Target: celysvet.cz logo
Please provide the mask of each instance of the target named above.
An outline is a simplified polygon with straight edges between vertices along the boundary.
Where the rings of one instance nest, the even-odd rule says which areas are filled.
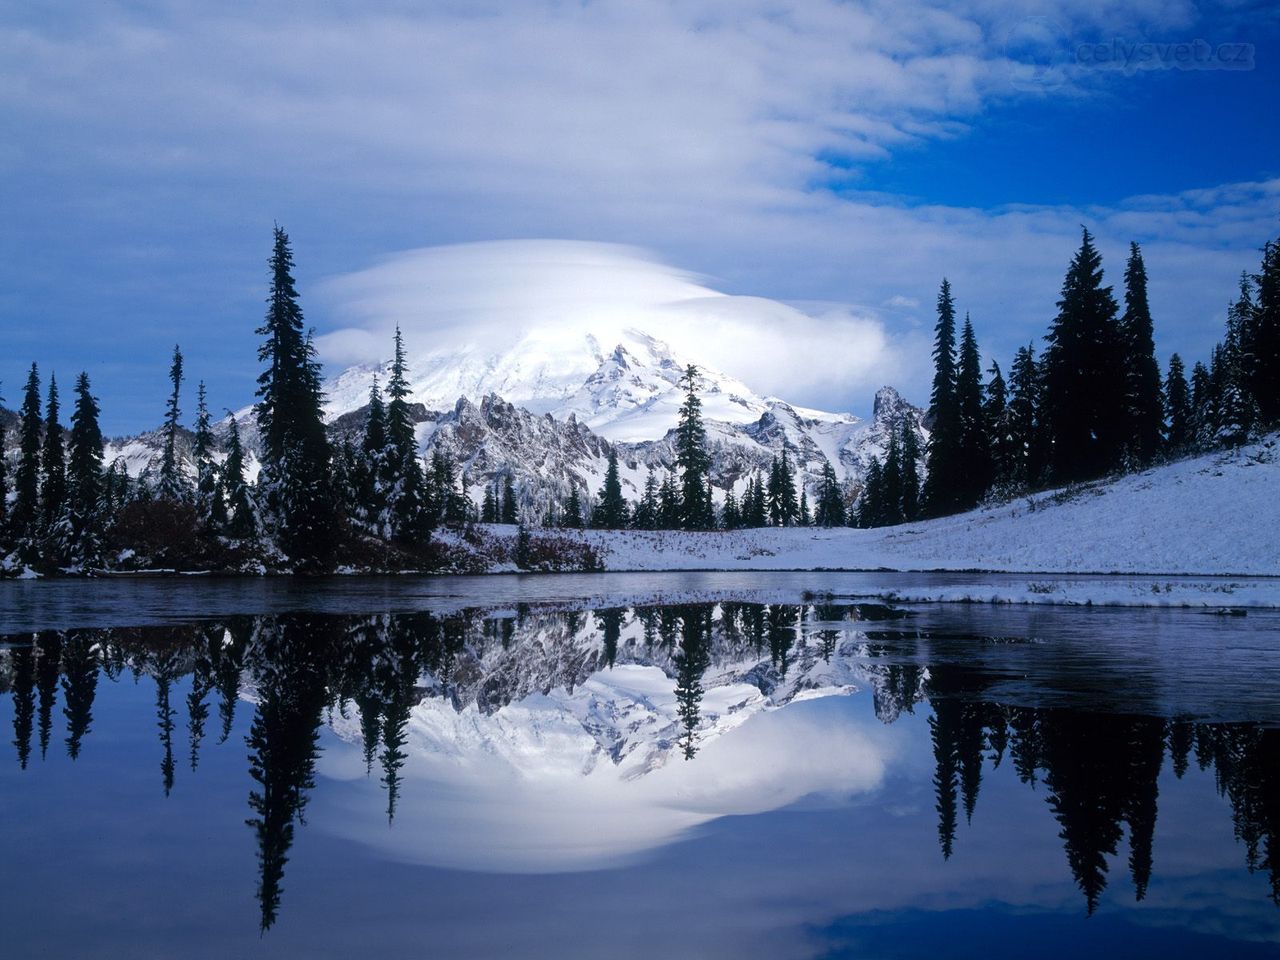
[[[1232,42],[1212,43],[1204,39],[1172,42],[1156,41],[1134,41],[1116,37],[1105,41],[1077,43],[1074,48],[1075,64],[1085,68],[1117,70],[1130,73],[1145,70],[1173,69],[1182,70],[1254,70],[1254,45],[1250,43]]]

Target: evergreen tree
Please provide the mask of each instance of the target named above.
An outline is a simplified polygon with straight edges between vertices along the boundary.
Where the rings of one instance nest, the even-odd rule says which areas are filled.
[[[809,508],[807,496],[807,491],[802,484],[800,495],[797,518],[797,524],[802,527],[807,527],[811,525],[812,521]]]
[[[498,520],[498,514],[497,501],[493,485],[486,485],[482,506],[481,515],[481,522],[486,523],[496,523]]]
[[[891,426],[889,444],[880,478],[879,525],[896,525],[903,521],[902,508],[904,489],[902,478],[901,454],[897,429]]]
[[[797,522],[799,515],[799,507],[797,497],[797,491],[793,469],[788,452],[784,446],[780,460],[779,485],[779,499],[781,507],[782,521],[783,525],[792,525]]]
[[[846,519],[842,492],[834,468],[827,460],[823,465],[822,475],[814,517],[815,524],[822,527],[844,526]]]
[[[504,477],[501,522],[505,524],[518,524],[518,503],[512,475],[509,473]]]
[[[1019,348],[1012,364],[1008,409],[1010,443],[1013,459],[1010,479],[1015,486],[1021,488],[1033,486],[1039,481],[1044,465],[1044,434],[1040,420],[1041,410],[1040,369],[1031,346]]]
[[[758,528],[768,525],[768,518],[765,487],[762,479],[759,474],[755,474],[750,509],[749,526]]]
[[[66,465],[63,429],[59,421],[60,407],[56,378],[51,376],[47,399],[44,428],[44,438],[41,454],[41,500],[44,527],[47,532],[58,522],[66,505],[67,484],[66,477]]]
[[[1253,338],[1252,327],[1258,313],[1253,304],[1252,280],[1246,275],[1241,275],[1239,296],[1226,312],[1226,337],[1222,342],[1218,358],[1220,367],[1215,386],[1218,399],[1216,442],[1238,446],[1248,440],[1260,419],[1249,366],[1251,362],[1246,344]]]
[[[1175,452],[1183,450],[1187,447],[1191,439],[1191,426],[1192,414],[1188,383],[1185,374],[1183,362],[1178,354],[1174,353],[1170,358],[1168,374],[1165,386],[1165,400],[1167,428],[1166,443]]]
[[[1138,464],[1149,464],[1158,452],[1161,440],[1162,408],[1160,373],[1154,350],[1153,325],[1147,297],[1147,277],[1141,251],[1137,243],[1132,242],[1125,273],[1125,309],[1120,321],[1124,366],[1124,415],[1126,419],[1127,447]]]
[[[421,541],[429,536],[425,513],[425,480],[418,454],[413,421],[408,401],[410,392],[406,372],[407,365],[401,331],[396,325],[393,360],[387,388],[387,438],[389,446],[388,462],[391,484],[388,493],[393,532],[398,538]]]
[[[733,530],[742,527],[742,517],[736,496],[731,487],[727,492],[721,514],[721,527],[726,530]]]
[[[1197,362],[1193,368],[1191,379],[1191,411],[1190,428],[1191,442],[1198,447],[1204,447],[1212,442],[1217,423],[1217,404],[1209,369],[1201,362]]]
[[[708,529],[714,526],[714,518],[709,477],[710,458],[706,450],[706,437],[698,394],[699,374],[696,366],[689,364],[679,383],[685,391],[685,400],[680,409],[676,440],[677,462],[681,472],[681,526],[686,530]]]
[[[565,505],[562,522],[565,527],[571,529],[580,529],[584,527],[581,499],[576,485],[571,482],[569,495]]]
[[[927,515],[938,516],[952,512],[958,508],[961,482],[959,457],[960,449],[960,420],[957,392],[955,305],[948,280],[944,277],[937,300],[937,319],[933,355],[935,369],[931,393],[929,413],[931,434],[928,451],[928,472],[924,492],[924,505]]]
[[[518,525],[516,546],[513,559],[516,566],[522,570],[529,570],[532,566],[531,553],[531,536],[528,528],[523,522]]]
[[[668,473],[664,479],[659,491],[658,529],[678,529],[682,528],[684,513],[682,507],[680,491],[674,474]]]
[[[35,538],[39,514],[39,486],[40,450],[43,427],[41,411],[40,385],[37,367],[33,362],[25,387],[23,402],[20,409],[19,444],[19,458],[15,476],[15,495],[10,521],[15,539]]]
[[[956,382],[956,403],[959,420],[959,441],[958,462],[961,470],[955,482],[959,485],[959,507],[968,508],[978,504],[990,484],[991,458],[983,407],[983,392],[980,361],[975,334],[970,320],[967,314],[962,331]]]
[[[642,496],[636,508],[633,524],[636,529],[655,529],[658,524],[659,507],[658,500],[658,483],[653,468],[649,467]]]
[[[75,404],[71,421],[68,479],[69,499],[70,553],[73,559],[86,563],[96,562],[99,558],[102,528],[103,470],[103,439],[98,420],[100,409],[92,394],[87,373],[81,372],[75,384]]]
[[[754,515],[755,491],[755,480],[754,476],[747,479],[740,504],[740,525],[744,528],[752,528],[757,526]]]
[[[1217,422],[1214,437],[1215,442],[1230,445],[1238,445],[1247,441],[1259,418],[1252,387],[1245,344],[1251,336],[1250,331],[1255,315],[1250,279],[1242,275],[1237,301],[1228,308],[1226,337],[1217,354],[1216,391],[1218,398]]]
[[[258,526],[256,512],[250,497],[245,475],[244,457],[236,417],[230,416],[227,453],[221,473],[221,499],[225,502],[228,515],[226,530],[228,535],[235,539],[250,539],[256,535]]]
[[[6,432],[3,422],[0,422],[0,558],[6,553],[6,537],[8,530],[8,493],[9,489],[6,450]],[[0,397],[0,403],[4,399]]]
[[[363,452],[358,452],[350,436],[344,436],[335,444],[332,463],[332,484],[335,509],[343,516],[349,518],[359,518],[362,514],[362,499],[361,492],[364,487],[364,471]],[[217,529],[225,524],[225,517],[213,527]]]
[[[211,419],[208,409],[205,383],[200,381],[197,391],[197,411],[192,451],[196,472],[196,503],[198,515],[206,531],[217,531],[225,520],[225,512],[221,503],[218,472],[213,458],[214,442]]]
[[[284,550],[303,570],[328,567],[334,546],[335,512],[328,478],[330,450],[323,423],[320,369],[310,335],[304,332],[303,317],[292,273],[293,259],[287,234],[277,226],[274,231],[273,252],[269,262],[271,280],[266,319],[257,332],[264,338],[257,357],[267,365],[258,380],[256,412],[262,439],[262,475],[259,482],[267,517]]]
[[[883,526],[884,510],[882,476],[882,467],[878,458],[873,456],[868,466],[864,480],[864,484],[856,515],[858,526],[865,528]]]
[[[626,525],[627,506],[622,493],[616,449],[611,448],[600,503],[600,521],[598,525],[608,529],[621,529]]]
[[[386,412],[376,375],[371,384],[368,407],[368,416],[361,448],[363,456],[358,472],[360,512],[369,526],[379,537],[390,536],[391,526],[388,511],[388,488],[393,482],[387,433]]]
[[[1264,244],[1260,273],[1254,278],[1257,285],[1257,296],[1254,315],[1245,332],[1243,347],[1246,357],[1253,398],[1264,426],[1270,428],[1280,422],[1280,239]]]
[[[1087,229],[1065,277],[1056,317],[1047,338],[1049,344],[1045,360],[1044,407],[1046,424],[1052,445],[1050,467],[1054,481],[1072,481],[1096,477],[1119,465],[1124,449],[1124,383],[1123,344],[1116,318],[1118,307],[1110,287],[1102,286],[1101,258]]]
[[[920,518],[919,442],[911,416],[903,417],[901,428],[901,455],[902,517],[905,522],[911,522]]]
[[[163,429],[163,453],[157,494],[163,499],[176,502],[185,499],[188,492],[185,478],[182,474],[177,451],[177,444],[180,416],[179,402],[181,385],[184,377],[184,362],[180,347],[175,344],[169,375],[172,387],[166,408],[166,414]]]
[[[997,487],[1007,491],[1015,482],[1016,464],[1017,459],[1008,401],[1007,388],[998,362],[994,361],[989,369],[990,378],[986,385],[983,409],[983,414],[989,445],[989,454],[992,481]]]

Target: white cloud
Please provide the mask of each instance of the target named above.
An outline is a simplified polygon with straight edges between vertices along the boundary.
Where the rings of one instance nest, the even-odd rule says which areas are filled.
[[[757,715],[705,744],[691,763],[672,753],[664,764],[639,776],[626,775],[599,754],[599,747],[576,721],[564,721],[534,698],[533,706],[517,705],[484,722],[493,727],[519,729],[521,751],[515,757],[498,747],[411,737],[394,831],[388,831],[376,782],[367,779],[358,743],[332,747],[325,754],[321,771],[344,788],[330,791],[310,818],[320,828],[368,845],[397,860],[472,870],[545,873],[605,868],[679,839],[697,826],[724,816],[741,816],[779,809],[807,797],[843,801],[879,788],[903,736],[872,720],[853,720],[843,713],[834,724],[828,711],[806,711],[804,703]]]
[[[1093,208],[966,208],[915,204],[867,191],[869,167],[909,145],[962,136],[982,113],[1010,100],[1084,96],[1123,77],[1061,68],[1044,82],[1005,40],[1023,24],[1049,16],[1066,36],[1186,30],[1197,18],[1192,2],[1087,0],[958,3],[815,0],[781,6],[769,0],[602,0],[585,4],[508,0],[475,4],[341,3],[301,16],[296,7],[169,2],[138,10],[96,5],[48,23],[0,23],[0,117],[23,134],[0,155],[6,170],[110,170],[113,190],[93,203],[173,216],[164,182],[191,193],[178,208],[230,219],[244,233],[246,218],[309,219],[315,232],[304,240],[340,252],[516,237],[555,237],[628,243],[716,279],[706,281],[663,267],[634,268],[650,282],[770,298],[762,302],[722,298],[697,320],[713,331],[756,330],[752,336],[717,336],[707,361],[799,403],[866,411],[870,388],[890,379],[918,398],[927,386],[928,317],[938,279],[949,274],[986,347],[1002,358],[1044,330],[1081,221],[1098,230],[1111,280],[1118,280],[1128,239],[1146,243],[1160,347],[1202,357],[1220,333],[1218,322],[1238,271],[1256,265],[1256,247],[1274,232],[1277,184],[1242,184]],[[374,347],[357,328],[326,340],[334,354],[367,355]],[[819,298],[833,305],[774,315],[778,304]],[[312,312],[326,330],[346,321]],[[516,289],[492,291],[509,305]]]
[[[481,348],[499,353],[532,332],[551,352],[575,350],[581,335],[592,334],[606,352],[632,327],[667,341],[680,356],[727,371],[758,391],[801,401],[844,392],[865,392],[900,376],[905,368],[901,346],[893,342],[879,318],[839,304],[790,305],[764,298],[727,295],[708,286],[704,279],[665,264],[641,250],[616,245],[565,241],[504,241],[429,248],[396,255],[371,268],[328,281],[320,291],[331,315],[344,325],[319,339],[321,357],[336,367],[386,359],[395,325],[402,328],[412,353]]]

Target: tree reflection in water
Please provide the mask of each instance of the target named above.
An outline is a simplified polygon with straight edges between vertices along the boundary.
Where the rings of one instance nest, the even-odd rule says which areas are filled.
[[[671,681],[679,730],[669,749],[688,760],[697,755],[709,667],[732,664],[732,677],[770,692],[788,679],[802,690],[812,666],[844,659],[854,664],[870,689],[876,715],[889,724],[927,704],[939,849],[949,860],[979,801],[984,772],[1007,763],[1027,787],[1043,786],[1073,876],[1090,914],[1097,907],[1122,840],[1128,836],[1128,867],[1137,900],[1143,900],[1152,877],[1159,777],[1166,761],[1179,779],[1195,764],[1214,773],[1219,793],[1228,800],[1248,868],[1269,875],[1273,900],[1280,902],[1280,730],[1249,723],[1212,723],[1062,705],[1034,706],[999,696],[1000,673],[981,663],[936,654],[952,637],[878,627],[894,611],[853,605],[722,602],[573,611],[518,608],[513,615],[467,611],[442,617],[424,613],[359,617],[305,614],[232,618],[180,627],[56,632],[6,638],[9,649],[0,652],[0,690],[12,699],[13,744],[20,769],[30,767],[35,739],[44,758],[51,741],[56,701],[61,693],[66,755],[75,761],[92,745],[93,708],[102,678],[115,682],[127,674],[153,682],[163,790],[169,795],[178,779],[174,740],[178,711],[185,702],[188,766],[196,771],[216,700],[218,745],[230,739],[239,702],[250,690],[254,713],[248,727],[249,825],[256,840],[261,928],[269,930],[280,912],[286,865],[315,782],[321,731],[327,717],[355,717],[368,776],[376,765],[390,823],[402,798],[413,707],[428,697],[491,714],[531,694],[578,687],[597,672],[625,664],[659,667]]]

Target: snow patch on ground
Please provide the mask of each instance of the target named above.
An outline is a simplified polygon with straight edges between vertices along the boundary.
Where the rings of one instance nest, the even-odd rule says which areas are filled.
[[[801,528],[702,533],[667,531],[564,531],[565,536],[583,538],[599,551],[608,571],[713,570],[957,570],[1058,574],[1111,574],[1280,577],[1280,439],[1275,434],[1238,450],[1202,455],[1109,481],[1052,491],[946,518],[873,530]],[[1094,602],[1145,602],[1158,604],[1235,605],[1274,595],[1275,585],[1253,583],[1193,585],[1141,583],[1110,587]],[[1069,581],[1049,579],[986,596],[970,592],[915,598],[1058,602],[1082,602],[1098,595],[1094,586],[1087,597],[1073,592]]]

